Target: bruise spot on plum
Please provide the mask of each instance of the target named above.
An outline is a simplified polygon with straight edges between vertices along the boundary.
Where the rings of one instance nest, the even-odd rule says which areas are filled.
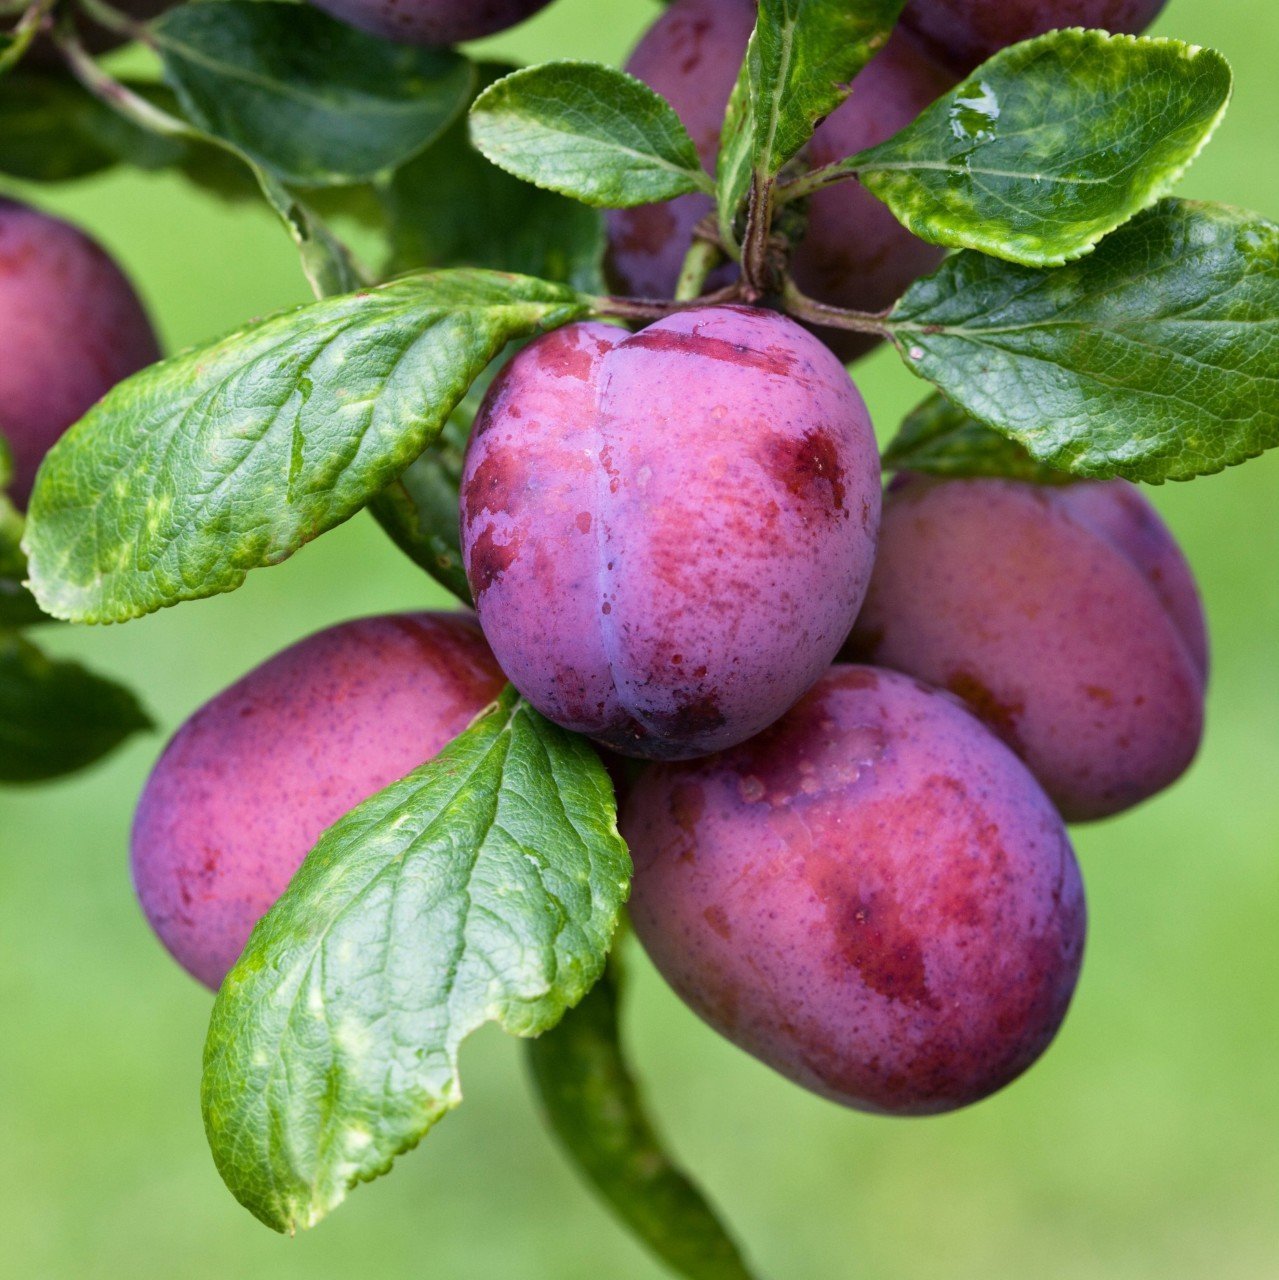
[[[1097,702],[1102,706],[1108,709],[1114,707],[1118,704],[1118,700],[1113,690],[1098,685],[1084,685],[1085,696],[1091,700]]]
[[[628,338],[624,344],[628,349],[633,347],[676,355],[685,355],[725,362],[741,368],[754,369],[778,376],[790,376],[796,368],[796,360],[781,348],[773,347],[766,350],[758,350],[722,339],[695,333],[691,334],[662,329],[650,328]]]
[[[1025,709],[1024,701],[1003,701],[973,673],[965,671],[957,671],[948,678],[944,687],[966,703],[973,712],[1010,746],[1020,750],[1018,722]]]
[[[885,890],[864,891],[855,885],[850,888],[848,866],[818,860],[816,873],[810,873],[810,881],[823,907],[834,938],[836,969],[851,965],[868,988],[891,1000],[915,1007],[939,1009],[940,1005],[928,985],[921,941],[903,919],[899,903]]]
[[[713,693],[706,694],[681,702],[673,712],[649,715],[648,719],[662,735],[682,740],[711,732],[725,725],[725,718]]]
[[[841,726],[826,703],[832,683],[845,688],[875,688],[879,677],[872,671],[848,671],[829,678],[826,686],[807,695],[782,719],[733,752],[733,765],[741,780],[738,790],[749,804],[765,799],[776,808],[799,799],[849,789],[880,761],[888,745],[881,727],[870,724]]]
[[[468,516],[472,518],[484,510],[494,513],[514,514],[528,485],[528,473],[519,455],[508,450],[490,449],[485,452],[465,482],[464,498]]]
[[[589,381],[593,375],[595,362],[591,352],[577,345],[574,332],[571,328],[557,331],[543,339],[538,349],[540,367],[553,376],[574,378],[580,381]]]
[[[702,786],[692,783],[682,783],[675,786],[670,793],[668,808],[673,821],[680,831],[679,846],[676,852],[681,861],[691,861],[695,858],[697,843],[697,829],[705,809],[705,794]]]
[[[733,933],[731,923],[723,907],[717,904],[713,904],[705,909],[703,913],[704,918],[709,926],[718,936],[726,941],[731,940]]]
[[[778,434],[772,436],[765,445],[763,461],[765,468],[786,490],[797,501],[824,514],[844,511],[846,491],[836,443],[827,431],[816,428],[807,431],[799,438]]]
[[[492,525],[486,527],[471,547],[467,567],[468,580],[477,597],[485,592],[507,572],[520,553],[522,539],[514,534],[507,543],[498,543]]]

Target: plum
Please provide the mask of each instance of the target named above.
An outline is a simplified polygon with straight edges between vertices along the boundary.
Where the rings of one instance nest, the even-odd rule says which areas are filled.
[[[857,309],[880,310],[893,304],[913,280],[935,269],[944,252],[909,234],[884,205],[851,180],[819,192],[808,203],[808,229],[792,260],[793,273],[802,289],[825,303]],[[754,0],[675,0],[639,43],[626,68],[668,98],[687,127],[707,168],[713,171],[723,115],[754,24]],[[832,162],[891,137],[952,86],[955,80],[906,34],[898,33],[856,79],[851,97],[820,127],[809,145],[809,156],[815,166]],[[620,290],[645,297],[670,297],[695,224],[713,208],[709,197],[693,194],[668,202],[609,214],[609,270]],[[823,329],[822,336],[844,360],[853,359],[875,343],[869,336]]]
[[[1087,919],[1079,870],[1059,815],[1021,762],[954,699],[902,675],[861,666],[837,666],[779,723],[743,746],[700,762],[648,766],[627,799],[621,827],[636,865],[630,909],[636,932],[657,968],[693,1010],[730,1040],[788,1077],[825,1097],[864,1110],[900,1115],[934,1114],[977,1102],[1010,1082],[1041,1056],[1063,1020],[1079,974]]]
[[[1203,614],[1191,571],[1169,532],[1139,490],[1125,481],[1090,482],[1054,488],[998,479],[938,480],[915,476],[893,486],[886,501],[879,553],[870,591],[845,654],[899,670],[956,693],[1023,758],[1069,821],[1101,818],[1128,808],[1172,783],[1190,765],[1202,733],[1208,654]]]
[[[0,430],[14,453],[14,476],[10,495],[19,506],[26,505],[38,466],[54,442],[112,386],[160,357],[156,337],[138,295],[112,259],[81,231],[62,220],[0,196],[0,369]]]
[[[927,42],[932,51],[964,75],[1004,47],[1059,28],[1070,27],[1100,28],[1116,33],[1138,34],[1150,26],[1166,4],[1166,0],[911,0],[902,14],[902,23]]]
[[[178,731],[155,766],[140,800],[132,835],[132,868],[136,892],[150,924],[179,963],[199,980],[215,990],[240,954],[255,923],[276,901],[323,831],[356,805],[433,757],[497,696],[505,682],[472,615],[421,613],[358,619],[318,632],[274,657],[203,706]]]
[[[544,8],[551,0],[312,0],[317,6],[343,22],[394,42],[417,45],[446,45],[491,35],[516,25]]]
[[[543,336],[519,353],[493,384],[474,425],[460,486],[463,560],[484,632],[507,676],[544,715],[625,755],[686,758],[742,742],[784,713],[825,670],[851,627],[869,579],[881,499],[876,446],[865,406],[844,369],[818,340],[778,313],[736,306],[688,309],[634,334],[600,323],[579,323]]]

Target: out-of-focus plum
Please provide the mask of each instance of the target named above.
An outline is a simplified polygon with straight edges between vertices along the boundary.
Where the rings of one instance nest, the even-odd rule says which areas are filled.
[[[240,954],[256,922],[274,904],[323,832],[352,808],[433,757],[495,699],[505,684],[472,614],[404,614],[360,619],[319,632],[270,659],[198,710],[171,740],[148,780],[137,811],[132,838],[132,871],[139,899],[150,924],[180,964],[209,987],[216,988]]]
[[[1208,654],[1204,619],[1192,573],[1166,526],[1138,489],[1123,480],[1050,487],[996,479],[936,480],[912,476],[890,489],[873,581],[846,655],[899,670],[956,693],[1021,755],[1069,821],[1096,819],[1124,810],[1173,783],[1192,762],[1202,734]]]

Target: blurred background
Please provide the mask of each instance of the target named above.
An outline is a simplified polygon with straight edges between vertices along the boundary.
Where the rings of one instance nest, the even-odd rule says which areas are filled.
[[[789,1280],[992,1280],[1028,1276],[1058,1280],[1260,1280],[1279,1272],[1279,453],[1226,474],[1153,493],[1199,573],[1215,645],[1209,733],[1198,765],[1174,791],[1128,816],[1075,833],[1090,892],[1092,930],[1082,986],[1059,1043],[1028,1076],[992,1100],[949,1118],[903,1121],[847,1113],[790,1085],[707,1030],[667,991],[639,955],[627,1033],[654,1107],[674,1147],[734,1223],[762,1275]],[[200,703],[273,652],[313,630],[357,614],[438,605],[445,599],[362,515],[235,593],[117,628],[47,630],[40,641],[142,689],[163,732],[134,742],[91,773],[56,786],[0,792],[0,1268],[17,1277],[69,1278],[438,1277],[450,1280],[652,1280],[662,1274],[578,1184],[536,1119],[517,1043],[490,1028],[467,1045],[462,1062],[467,1101],[387,1178],[361,1190],[320,1229],[290,1242],[261,1227],[223,1190],[202,1137],[197,1085],[210,997],[171,962],[143,923],[129,885],[125,851],[133,803],[164,738]],[[147,297],[170,350],[214,336],[247,318],[308,297],[289,241],[263,211],[227,208],[171,179],[124,172],[66,187],[16,193],[82,223],[118,255]],[[1279,215],[1279,78],[1273,73],[1279,21],[1269,0],[1172,0],[1156,31],[1222,49],[1239,77],[1233,110],[1180,191]],[[483,47],[524,62],[567,57],[620,61],[658,9],[652,0],[559,0],[533,21]],[[925,390],[887,350],[858,366],[855,374],[884,438]]]

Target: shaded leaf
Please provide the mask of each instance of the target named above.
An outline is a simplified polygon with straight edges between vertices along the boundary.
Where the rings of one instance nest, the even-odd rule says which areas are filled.
[[[392,44],[347,26],[310,6],[264,0],[208,0],[171,9],[148,27],[169,80],[190,120],[206,132],[229,142],[289,184],[316,185],[358,183],[397,166],[431,143],[461,110],[470,96],[473,72],[469,62],[451,50]]]
[[[1073,477],[1039,463],[1019,444],[978,421],[939,394],[926,400],[907,416],[898,433],[881,456],[886,470],[916,472],[945,477],[1001,477],[1043,484],[1069,483]]]
[[[44,781],[72,773],[99,760],[136,732],[153,727],[135,697],[124,688],[71,662],[50,660],[39,649],[15,633],[0,631],[0,783],[24,783]]]
[[[34,593],[48,613],[78,621],[120,621],[186,600],[236,589],[251,568],[278,563],[315,537],[350,517],[405,469],[433,439],[473,380],[508,341],[569,322],[586,312],[574,291],[544,281],[480,271],[448,271],[401,279],[381,287],[288,310],[249,325],[220,341],[152,366],[116,387],[53,447],[41,470],[29,509],[26,542]]]
[[[463,117],[426,151],[396,171],[382,189],[389,225],[392,272],[446,266],[479,266],[536,276],[597,293],[603,290],[601,262],[605,243],[602,215],[584,204],[519,180],[493,164],[470,145],[468,121]],[[488,85],[510,71],[492,63],[477,67],[481,84]]]
[[[573,1164],[641,1242],[677,1273],[691,1280],[750,1280],[751,1275],[737,1248],[704,1196],[668,1155],[654,1129],[623,1052],[619,1024],[620,974],[614,962],[579,1006],[569,1012],[555,1029],[528,1043],[526,1057],[548,1121]]]
[[[354,1184],[380,1175],[461,1100],[457,1057],[462,1040],[488,1021],[524,1037],[547,1030],[590,989],[601,972],[629,881],[629,860],[615,824],[611,785],[591,746],[542,719],[509,688],[495,708],[426,765],[358,807],[326,832],[278,903],[259,924],[215,1003],[206,1049],[202,1092],[206,1129],[217,1166],[232,1192],[261,1220],[280,1231],[312,1226],[342,1201]]]
[[[1079,261],[1051,270],[1027,268],[968,250],[951,257],[933,276],[914,285],[890,315],[888,325],[908,366],[985,424],[1020,442],[1037,461],[1080,476],[1121,476],[1155,483],[1215,472],[1279,444],[1279,228],[1257,216],[1219,206],[1169,200],[1137,216]]]
[[[393,482],[369,503],[369,511],[401,550],[462,602],[471,604],[471,595],[462,560],[459,507],[459,490],[466,449],[474,420],[492,380],[510,355],[504,351],[476,380],[451,415],[434,443]]]
[[[158,136],[125,119],[67,77],[22,70],[0,81],[0,172],[28,181],[57,182],[89,176],[123,162],[148,170],[174,166],[189,158],[190,148],[184,141]],[[138,92],[143,86],[131,82],[128,86]]]

